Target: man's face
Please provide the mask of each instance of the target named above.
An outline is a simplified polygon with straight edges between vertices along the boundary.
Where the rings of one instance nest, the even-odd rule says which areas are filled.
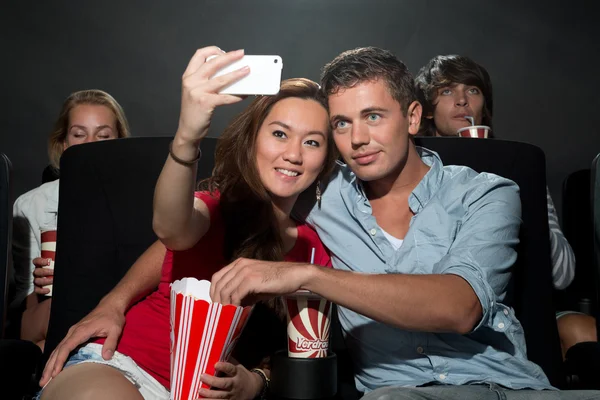
[[[437,136],[456,136],[458,129],[469,126],[470,122],[463,117],[468,116],[473,117],[475,125],[480,125],[482,121],[484,102],[484,97],[480,89],[476,86],[460,84],[454,84],[438,89],[434,102],[434,107],[433,115],[427,118],[433,118],[437,131]]]
[[[344,160],[362,181],[374,181],[388,177],[401,170],[407,158],[409,142],[409,135],[415,135],[418,131],[421,114],[421,107],[418,102],[414,102],[409,106],[407,116],[403,115],[401,106],[390,94],[386,82],[382,79],[375,81],[364,81],[351,88],[341,89],[336,93],[329,96],[330,119],[333,129],[334,140]]]

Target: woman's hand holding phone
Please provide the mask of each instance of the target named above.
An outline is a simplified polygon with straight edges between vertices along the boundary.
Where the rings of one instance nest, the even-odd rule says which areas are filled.
[[[200,141],[207,135],[213,113],[216,107],[226,104],[232,104],[241,101],[242,97],[229,94],[219,94],[220,90],[249,74],[249,67],[244,67],[220,76],[214,76],[217,71],[243,57],[245,51],[241,50],[226,52],[214,46],[198,49],[191,59],[182,77],[182,92],[181,109],[178,130],[176,134],[173,146],[179,148],[180,155],[185,156],[183,147],[188,148],[192,159],[195,155]]]

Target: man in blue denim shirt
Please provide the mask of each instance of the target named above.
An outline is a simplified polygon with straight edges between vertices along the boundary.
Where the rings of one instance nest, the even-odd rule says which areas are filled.
[[[597,398],[597,392],[572,392],[540,391],[552,388],[542,370],[527,359],[523,330],[512,309],[503,304],[512,266],[515,262],[521,211],[518,187],[514,182],[491,174],[479,174],[467,167],[443,166],[436,153],[415,146],[412,137],[418,132],[422,109],[416,98],[412,77],[404,64],[387,51],[375,48],[364,48],[344,52],[325,67],[321,83],[329,98],[330,116],[335,142],[346,164],[339,167],[330,180],[320,202],[311,211],[308,219],[332,253],[334,271],[305,264],[238,260],[213,276],[213,301],[228,303],[256,293],[283,294],[305,288],[338,304],[340,321],[353,359],[357,389],[369,393],[366,398],[438,399]]]

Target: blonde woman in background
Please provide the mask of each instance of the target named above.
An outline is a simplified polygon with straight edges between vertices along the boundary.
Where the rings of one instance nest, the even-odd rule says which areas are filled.
[[[41,229],[56,229],[58,207],[59,179],[42,185],[23,194],[15,201],[13,209],[13,239],[12,244],[13,264],[11,280],[12,285],[10,299],[11,311],[16,318],[22,313],[20,335],[22,339],[33,341],[43,349],[47,328],[51,299],[41,302],[35,294],[45,295],[49,293],[49,289],[42,286],[52,284],[52,270],[39,268],[49,265],[49,259],[41,259]],[[51,165],[58,172],[61,155],[68,147],[84,143],[128,137],[129,127],[123,109],[111,95],[103,91],[94,89],[74,92],[65,100],[48,142],[48,152]],[[36,279],[34,283],[34,270]]]

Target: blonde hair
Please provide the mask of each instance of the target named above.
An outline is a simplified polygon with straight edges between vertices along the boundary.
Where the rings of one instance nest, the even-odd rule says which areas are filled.
[[[116,100],[109,94],[101,90],[93,89],[89,90],[84,90],[72,93],[64,102],[61,111],[48,140],[48,153],[51,165],[58,170],[61,156],[64,150],[64,143],[67,137],[69,121],[69,114],[72,109],[79,105],[100,105],[108,108],[115,114],[117,125],[117,132],[118,138],[128,137],[130,135],[128,122],[122,108]]]

